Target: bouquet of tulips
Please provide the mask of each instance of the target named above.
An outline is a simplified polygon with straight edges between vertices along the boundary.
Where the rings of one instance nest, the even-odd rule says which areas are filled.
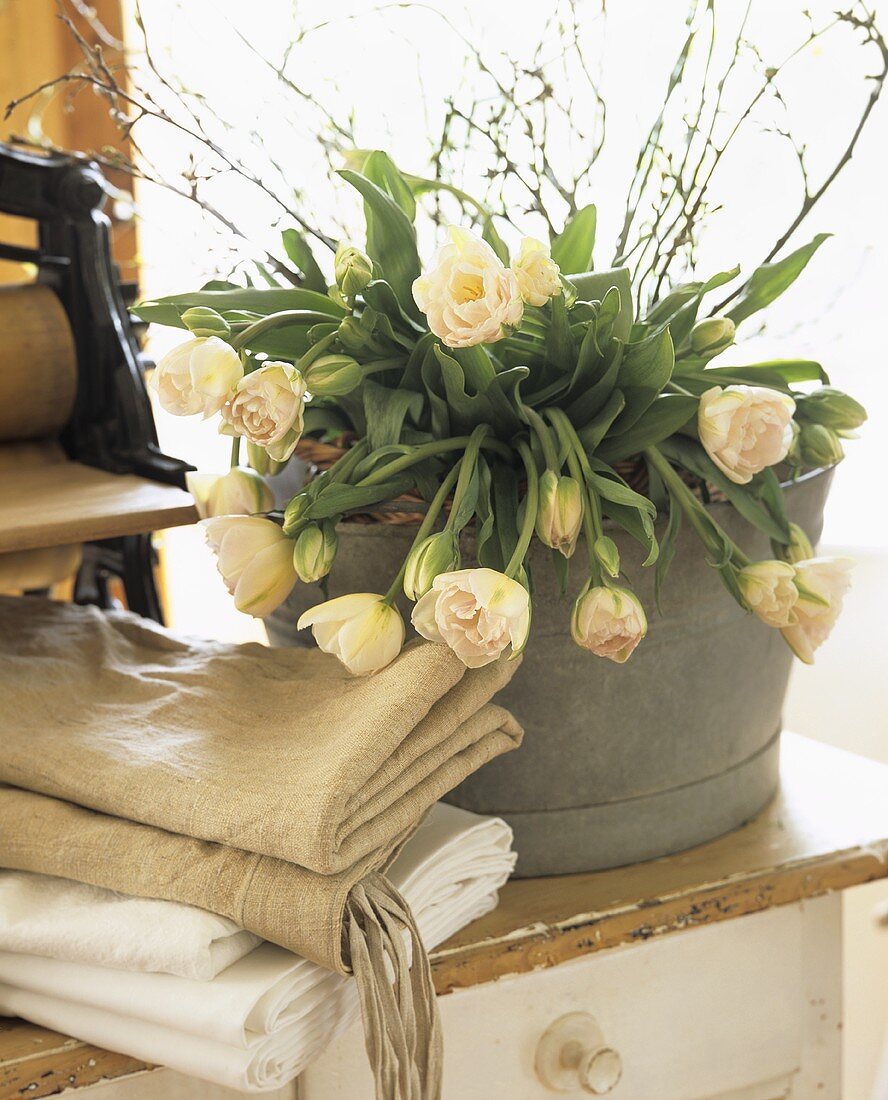
[[[740,281],[737,268],[675,286],[636,316],[628,269],[591,271],[596,208],[582,207],[550,243],[525,237],[511,257],[491,216],[479,202],[474,228],[451,226],[431,263],[421,263],[414,224],[417,198],[438,184],[401,174],[386,154],[377,151],[340,176],[364,198],[365,246],[339,245],[330,285],[303,237],[287,229],[283,244],[303,275],[302,286],[243,287],[215,281],[199,291],[140,304],[140,318],[189,330],[191,338],[158,361],[150,382],[163,409],[178,415],[220,416],[220,432],[233,438],[231,473],[192,482],[222,574],[240,610],[263,617],[284,601],[297,581],[318,582],[335,566],[338,521],[411,493],[425,501],[425,513],[402,567],[384,593],[354,593],[315,605],[298,622],[355,674],[372,673],[395,659],[405,640],[405,626],[393,600],[401,590],[415,603],[411,622],[421,636],[451,648],[470,668],[523,650],[531,628],[532,580],[526,558],[535,538],[551,549],[552,563],[564,587],[571,560],[588,577],[567,619],[577,645],[622,664],[647,633],[646,612],[623,574],[613,524],[643,544],[660,591],[682,521],[700,537],[731,598],[783,636],[799,658],[809,663],[839,614],[850,562],[816,557],[806,534],[786,519],[777,465],[789,476],[841,460],[843,440],[866,419],[855,400],[831,387],[820,364],[798,359],[718,366],[734,344],[736,328],[789,287],[824,241],[825,234]],[[266,477],[280,470],[307,437],[345,441],[343,455],[276,512]],[[712,517],[700,497],[713,487],[771,541],[772,559],[752,562]],[[737,287],[720,315],[700,317],[704,296],[732,281]],[[645,493],[631,487],[619,472],[630,459],[646,469]],[[462,569],[460,533],[473,524],[476,567]],[[657,538],[657,514],[668,517]]]

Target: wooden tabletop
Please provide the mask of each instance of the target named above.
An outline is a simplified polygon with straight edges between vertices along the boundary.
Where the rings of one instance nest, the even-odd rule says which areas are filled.
[[[781,789],[773,802],[745,826],[716,840],[670,857],[605,871],[548,878],[511,880],[501,891],[498,908],[456,935],[431,954],[435,984],[439,993],[553,965],[598,950],[725,920],[888,876],[888,767],[794,734],[784,734],[781,751]]]
[[[513,880],[501,890],[499,908],[450,939],[431,955],[438,993],[556,964],[597,950],[693,928],[888,876],[888,767],[794,735],[784,736],[781,791],[773,803],[744,827],[713,842],[667,858],[601,872],[544,879]],[[67,1089],[141,1072],[150,1067],[127,1056],[113,1054],[21,1021],[0,1019],[0,1099],[51,1096]]]
[[[197,516],[191,496],[180,488],[132,475],[118,475],[70,461],[56,447],[34,444],[7,445],[0,446],[0,552],[59,546],[153,531],[195,522]]]

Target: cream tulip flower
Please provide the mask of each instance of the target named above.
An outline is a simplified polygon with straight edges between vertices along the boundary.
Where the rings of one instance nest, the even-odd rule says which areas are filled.
[[[701,395],[698,412],[698,428],[701,442],[712,460],[729,479],[738,484],[746,484],[760,471],[781,461],[786,457],[792,440],[792,420],[796,403],[788,395],[767,388],[742,385],[731,385],[725,388],[714,386]]]
[[[841,611],[844,597],[851,583],[850,573],[854,563],[852,559],[843,557],[836,558],[822,557],[796,562],[795,567],[797,585],[799,589],[799,599],[795,607],[795,623],[782,630],[783,637],[798,658],[807,664],[812,664],[815,650],[826,641]]]
[[[511,645],[512,656],[517,656],[526,645],[530,624],[530,600],[527,590],[518,582],[495,570],[487,568],[474,568],[443,573],[434,578],[431,589],[415,604],[411,618],[412,624],[421,636],[431,641],[448,645],[468,668],[477,668],[495,661]]]
[[[198,513],[202,519],[229,515],[251,515],[270,511],[274,506],[274,494],[263,477],[249,468],[237,467],[222,476],[190,472],[186,473],[186,487],[194,498]]]
[[[279,526],[270,520],[253,516],[222,516],[201,521],[208,541],[217,556],[217,566],[238,610],[258,618],[266,616],[285,600],[296,583],[297,577],[293,564],[293,541],[285,536]]]
[[[436,252],[431,269],[413,282],[413,293],[416,303],[426,315],[430,329],[449,347],[460,348],[498,341],[521,322],[524,306],[515,275],[505,267],[488,244],[466,229],[450,225],[448,231],[451,241]]]
[[[786,561],[766,560],[753,563],[742,568],[737,575],[737,581],[746,607],[768,626],[779,628],[787,627],[796,621],[795,609],[799,596],[795,583],[796,569]]]
[[[297,629],[310,628],[321,651],[334,655],[355,675],[367,675],[382,669],[392,662],[401,650],[405,636],[404,623],[398,611],[384,601],[383,596],[372,593],[355,593],[334,598],[309,609],[298,620]]]
[[[550,247],[537,239],[526,237],[521,242],[518,255],[510,267],[516,279],[522,299],[528,305],[541,307],[551,298],[558,295],[562,292],[559,267],[551,258]]]
[[[149,379],[149,386],[157,395],[159,403],[165,411],[178,416],[202,414],[205,419],[220,411],[243,375],[243,367],[238,353],[220,338],[211,336],[193,338],[171,350],[159,360]]]
[[[579,596],[574,606],[570,627],[573,639],[580,647],[620,664],[626,662],[647,632],[647,621],[643,607],[635,595],[625,588],[597,586],[589,588]]]
[[[223,409],[223,422],[219,430],[224,435],[244,437],[251,443],[262,447],[273,460],[283,462],[290,458],[302,434],[306,385],[302,374],[293,366],[283,362],[270,361],[240,380],[229,404]]]

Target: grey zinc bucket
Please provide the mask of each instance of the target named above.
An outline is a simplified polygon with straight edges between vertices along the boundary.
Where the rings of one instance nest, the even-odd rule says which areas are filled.
[[[769,802],[777,787],[781,713],[793,656],[778,633],[742,611],[727,593],[688,524],[684,524],[664,589],[661,615],[654,610],[653,569],[642,569],[643,549],[617,529],[610,532],[619,545],[624,570],[648,611],[649,635],[622,667],[581,650],[570,639],[568,623],[572,602],[585,579],[582,548],[578,550],[566,600],[560,597],[547,551],[535,542],[531,560],[534,588],[532,634],[519,672],[498,698],[526,728],[523,747],[486,765],[454,791],[447,800],[468,810],[505,817],[515,832],[519,877],[595,870],[657,857],[699,844],[741,825]],[[356,591],[385,591],[413,540],[415,527],[381,524],[341,524],[339,552],[329,583],[329,597]],[[787,511],[817,541],[832,473],[818,471],[786,488]],[[297,585],[289,600],[265,621],[273,645],[313,644],[309,632],[297,632],[294,625],[301,612],[324,598],[317,586]],[[753,529],[726,503],[711,504],[713,516],[753,558],[772,557],[767,538]],[[467,541],[464,565],[471,564],[471,541]],[[408,624],[410,606],[405,599],[400,606]]]

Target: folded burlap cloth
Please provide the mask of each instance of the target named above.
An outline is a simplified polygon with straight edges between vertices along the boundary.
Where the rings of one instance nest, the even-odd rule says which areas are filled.
[[[52,874],[139,896],[170,899],[202,907],[335,971],[354,974],[361,997],[367,1047],[382,1100],[426,1100],[440,1093],[441,1038],[429,967],[408,908],[380,870],[433,803],[484,762],[520,744],[521,731],[509,714],[489,701],[511,676],[516,664],[503,661],[468,671],[446,647],[422,644],[409,648],[389,667],[370,678],[352,678],[334,659],[314,650],[278,649],[183,639],[132,615],[24,598],[0,598],[0,784],[0,853],[0,866]]]

